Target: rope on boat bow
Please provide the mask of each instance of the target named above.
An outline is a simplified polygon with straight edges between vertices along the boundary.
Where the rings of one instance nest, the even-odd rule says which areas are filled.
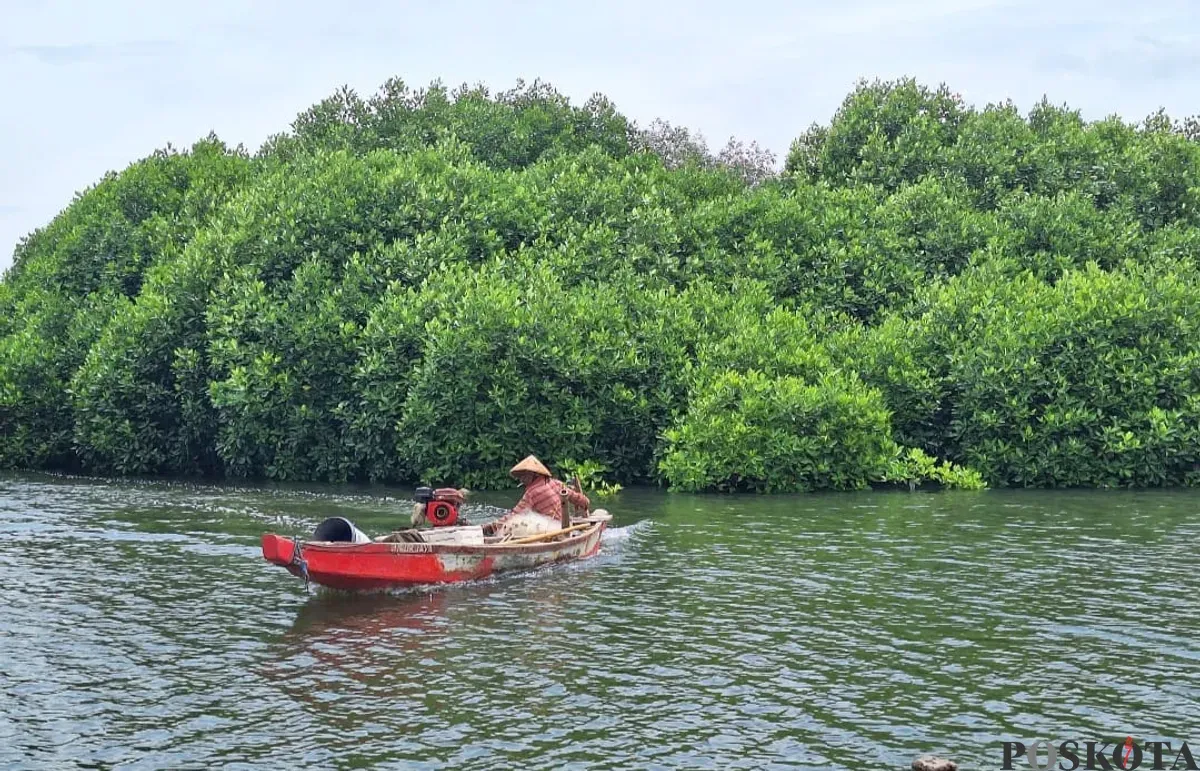
[[[309,589],[309,576],[307,563],[302,556],[302,546],[299,536],[294,536],[293,541],[293,552],[290,564],[298,566],[304,580],[306,593]]]

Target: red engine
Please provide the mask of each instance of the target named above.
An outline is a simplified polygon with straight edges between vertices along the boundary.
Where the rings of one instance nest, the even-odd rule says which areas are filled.
[[[424,517],[434,527],[454,526],[458,521],[459,515],[459,508],[465,501],[463,493],[455,488],[439,488],[435,490],[427,487],[418,487],[414,494],[415,501],[424,506]]]

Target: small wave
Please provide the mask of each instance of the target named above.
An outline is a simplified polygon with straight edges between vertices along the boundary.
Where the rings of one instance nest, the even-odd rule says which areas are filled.
[[[654,522],[648,518],[624,527],[616,528],[607,528],[602,536],[602,544],[608,545],[613,544],[620,544],[636,541],[648,534],[654,527]]]

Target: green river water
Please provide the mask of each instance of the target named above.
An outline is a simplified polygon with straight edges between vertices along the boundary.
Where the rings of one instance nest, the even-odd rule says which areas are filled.
[[[598,556],[588,561],[468,585],[363,596],[305,592],[302,582],[260,558],[259,537],[266,530],[305,535],[325,516],[341,514],[373,535],[403,523],[410,507],[404,490],[219,486],[0,475],[0,768],[200,768],[629,769],[906,768],[917,754],[936,753],[975,769],[1001,768],[1001,742],[1011,739],[1193,741],[1200,756],[1200,496],[1193,492],[1098,492],[872,493],[775,497],[709,497],[630,490],[605,503],[617,519]],[[516,501],[517,491],[483,497],[469,512],[477,521]]]

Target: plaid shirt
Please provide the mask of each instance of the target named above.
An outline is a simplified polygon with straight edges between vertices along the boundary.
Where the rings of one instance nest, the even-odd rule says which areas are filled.
[[[586,512],[590,506],[590,500],[581,493],[567,487],[560,481],[539,476],[538,480],[528,485],[522,498],[513,508],[513,512],[531,511],[557,519],[562,517],[561,490],[567,489],[568,499],[577,509]]]

